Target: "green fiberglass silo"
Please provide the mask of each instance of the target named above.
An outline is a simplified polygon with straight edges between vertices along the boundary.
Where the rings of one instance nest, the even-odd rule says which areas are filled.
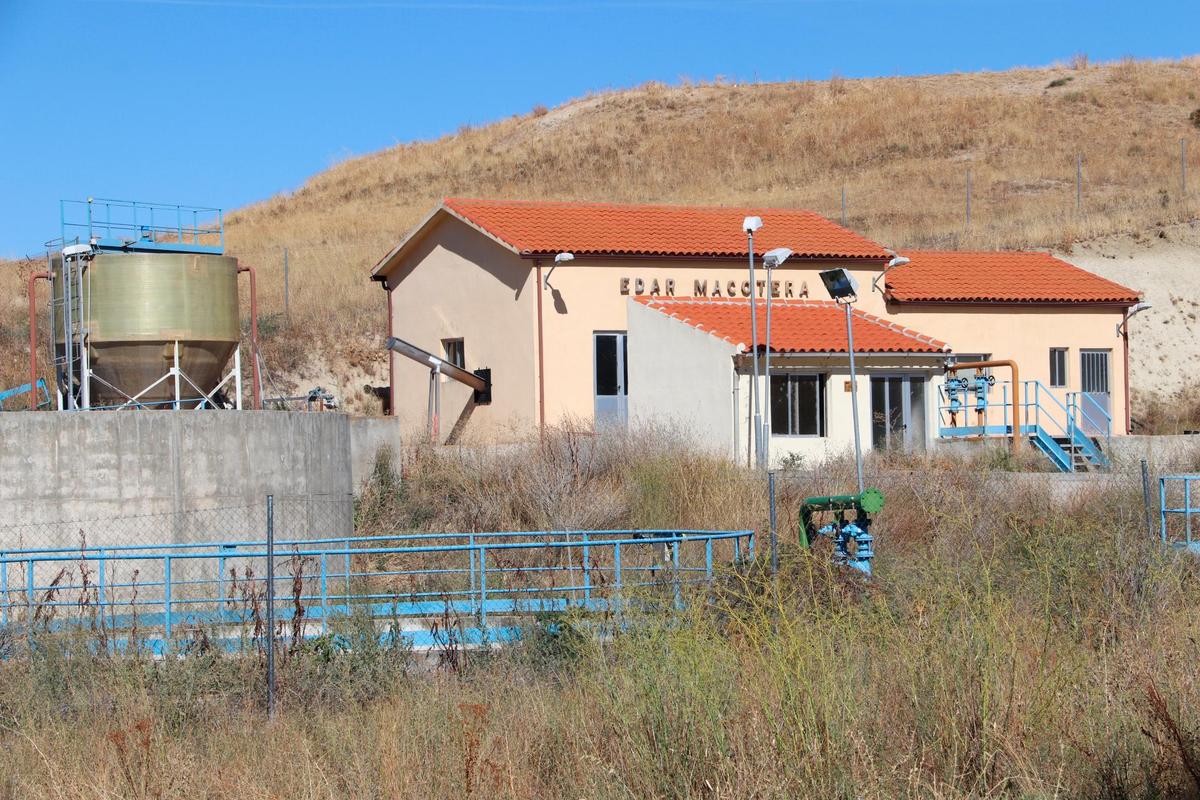
[[[207,395],[217,387],[240,340],[237,259],[221,255],[178,253],[98,253],[80,269],[70,269],[74,261],[67,259],[69,275],[63,271],[61,258],[53,262],[54,308],[57,317],[55,350],[59,363],[82,360],[84,352],[67,353],[66,330],[85,328],[89,407],[121,406],[135,397],[139,406],[172,406],[181,395],[188,400],[181,407],[194,407],[200,394]],[[173,369],[177,367],[182,390],[178,390]],[[78,337],[74,349],[80,350]]]

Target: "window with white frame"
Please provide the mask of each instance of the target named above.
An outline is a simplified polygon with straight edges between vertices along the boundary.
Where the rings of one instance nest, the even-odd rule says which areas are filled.
[[[826,437],[826,375],[808,374],[777,374],[770,377],[770,397],[771,429],[773,435]]]
[[[465,355],[464,340],[461,338],[443,339],[444,356],[445,360],[451,364],[460,368],[465,369]]]
[[[1067,361],[1068,349],[1055,347],[1049,349],[1049,370],[1050,380],[1049,385],[1053,388],[1062,388],[1067,386]]]

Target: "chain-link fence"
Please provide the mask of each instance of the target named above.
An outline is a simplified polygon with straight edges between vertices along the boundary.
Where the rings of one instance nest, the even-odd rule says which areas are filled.
[[[249,501],[244,498],[214,499],[167,512],[130,515],[106,515],[0,525],[0,551],[45,549],[77,552],[81,548],[106,548],[171,544],[183,545],[233,541],[262,542],[266,526],[266,497]],[[275,496],[275,526],[280,539],[303,539],[350,536],[353,532],[354,497],[348,493]]]

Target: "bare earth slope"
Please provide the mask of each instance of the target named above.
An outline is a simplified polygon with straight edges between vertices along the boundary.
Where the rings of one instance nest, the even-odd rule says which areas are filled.
[[[772,84],[651,85],[586,98],[427,142],[402,145],[343,163],[311,178],[302,188],[227,215],[230,252],[260,268],[266,356],[282,390],[322,383],[363,411],[371,406],[360,393],[364,380],[383,377],[384,295],[366,280],[370,267],[444,195],[464,196],[800,206],[840,220],[844,187],[846,225],[893,247],[1056,247],[1139,289],[1165,269],[1187,270],[1198,252],[1196,239],[1173,238],[1169,269],[1139,243],[1129,243],[1144,258],[1108,259],[1101,244],[1078,246],[1099,236],[1137,233],[1154,241],[1157,228],[1194,220],[1200,207],[1200,130],[1188,118],[1200,105],[1200,58],[1174,62],[1131,62],[924,77]],[[25,355],[15,328],[0,331],[6,374]],[[1158,324],[1183,338],[1186,315],[1173,315],[1166,325],[1152,315],[1167,306],[1158,303],[1134,331]],[[291,330],[283,318],[282,248],[289,253]],[[1181,197],[1180,140],[1188,147],[1189,193]],[[23,286],[5,293],[18,308],[24,301]],[[1200,300],[1181,280],[1177,294]],[[1143,385],[1155,384],[1158,377],[1141,375]],[[4,280],[15,280],[17,270],[5,269]],[[1077,208],[1077,165],[1082,179]]]

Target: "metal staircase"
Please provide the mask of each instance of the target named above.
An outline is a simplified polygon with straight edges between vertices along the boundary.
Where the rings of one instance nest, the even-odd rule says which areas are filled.
[[[1080,392],[1068,392],[1063,401],[1039,381],[1022,381],[1019,411],[1021,436],[1046,457],[1061,472],[1068,473],[1106,470],[1111,466],[1106,452],[1110,444],[1112,422],[1103,402],[1091,394]],[[970,388],[945,384],[939,393],[939,437],[947,439],[1011,439],[1014,434],[1012,393],[1009,382],[995,382],[978,376]],[[991,396],[998,386],[1000,395],[998,403]]]

